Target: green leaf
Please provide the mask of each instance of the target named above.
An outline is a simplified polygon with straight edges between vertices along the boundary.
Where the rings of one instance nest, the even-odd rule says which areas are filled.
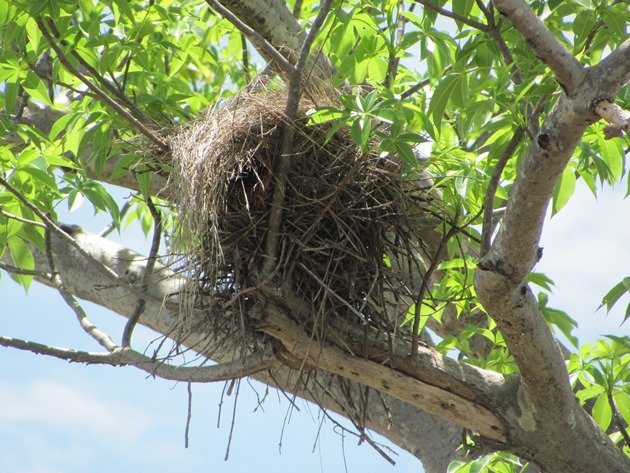
[[[609,311],[626,292],[630,292],[630,275],[618,283],[603,297],[602,301],[602,305],[606,305],[607,311]]]
[[[554,215],[560,211],[566,204],[575,191],[576,181],[575,173],[570,166],[566,167],[561,176],[554,189],[552,205],[552,215]]]
[[[27,270],[34,270],[34,259],[31,251],[26,243],[18,236],[16,235],[7,239],[7,241],[13,263],[16,267]],[[22,285],[27,291],[32,281],[32,276],[22,275],[12,275],[12,278]]]
[[[606,431],[610,425],[612,418],[612,411],[606,393],[602,393],[597,399],[593,407],[592,412],[592,416],[595,421],[603,431]]]
[[[463,79],[458,73],[457,75],[450,75],[446,77],[438,84],[433,93],[429,106],[429,114],[433,117],[433,121],[438,131],[441,127],[441,124],[446,107],[453,92],[459,85]]]
[[[150,196],[151,171],[137,171],[136,174],[136,178],[138,182],[140,190],[142,194],[145,198]]]

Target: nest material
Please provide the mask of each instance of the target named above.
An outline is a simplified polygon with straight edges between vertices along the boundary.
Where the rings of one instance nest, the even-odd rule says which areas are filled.
[[[238,307],[242,318],[233,325],[238,328],[247,318],[247,308],[253,298],[263,297],[258,290],[262,283],[298,297],[312,308],[312,313],[302,323],[309,327],[329,327],[340,321],[373,325],[390,332],[397,322],[391,316],[404,316],[417,291],[421,240],[416,233],[424,216],[427,198],[404,173],[395,159],[379,157],[376,152],[362,153],[353,142],[347,129],[342,129],[326,142],[329,125],[307,126],[305,119],[287,125],[284,110],[287,93],[281,92],[241,93],[226,107],[209,110],[204,116],[182,128],[172,141],[176,192],[175,197],[180,221],[176,246],[185,256],[190,274],[197,281],[189,301],[199,301],[198,294],[211,303]],[[275,180],[274,174],[282,145],[283,125],[295,127],[293,146],[290,161],[278,249],[278,265],[272,281],[261,281],[261,270],[265,256],[265,244]],[[304,99],[300,106],[300,116],[315,104]]]

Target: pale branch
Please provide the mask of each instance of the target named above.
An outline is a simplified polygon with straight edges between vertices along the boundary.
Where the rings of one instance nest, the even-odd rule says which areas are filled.
[[[594,113],[595,104],[603,97],[615,96],[630,65],[621,66],[623,54],[618,50],[602,61],[613,76],[603,78],[599,66],[585,70],[570,97],[562,93],[542,125],[540,132],[523,157],[510,195],[500,229],[488,252],[480,261],[475,276],[475,287],[479,298],[487,312],[496,323],[518,367],[522,383],[519,388],[518,401],[522,408],[518,423],[522,430],[513,433],[512,441],[530,446],[516,451],[522,457],[534,460],[550,471],[568,471],[567,456],[559,458],[556,450],[539,448],[534,456],[528,448],[546,443],[541,437],[548,436],[553,439],[554,432],[571,430],[575,455],[597,442],[600,446],[598,457],[584,456],[570,468],[573,471],[593,471],[624,471],[628,469],[628,461],[596,426],[576,401],[570,385],[563,355],[546,323],[536,298],[527,284],[526,278],[540,256],[539,243],[546,211],[556,182],[571,158],[587,126],[600,118]],[[515,25],[530,11],[524,8],[518,12],[508,10]],[[513,2],[494,2],[504,6]]]
[[[600,99],[607,99],[613,102],[617,91],[624,85],[630,81],[630,38],[624,41],[620,46],[603,59],[595,66],[591,68],[592,76],[597,84],[598,89],[603,92]]]
[[[269,305],[260,316],[262,320],[258,325],[258,329],[282,342],[289,353],[305,363],[306,367],[323,369],[329,372],[361,383],[437,415],[451,422],[499,442],[506,442],[507,432],[501,420],[494,413],[477,403],[464,398],[455,393],[438,388],[383,365],[348,354],[333,346],[327,346],[324,342],[315,340],[287,317],[280,310]]]
[[[124,328],[121,342],[123,347],[129,347],[131,343],[131,339],[133,331],[142,313],[145,309],[146,301],[142,294],[146,293],[150,282],[150,279],[158,257],[158,252],[161,240],[162,228],[162,218],[161,214],[157,209],[152,199],[148,196],[145,201],[153,219],[153,236],[148,259],[141,281],[139,290],[141,294],[133,314],[128,320]]]
[[[282,365],[273,354],[248,357],[209,366],[184,366],[174,365],[149,357],[129,348],[118,347],[109,352],[89,352],[52,346],[5,336],[0,336],[0,346],[19,349],[20,350],[61,359],[71,362],[117,366],[132,366],[141,370],[152,376],[168,380],[186,382],[204,383],[231,380],[253,375],[260,372],[278,368]]]
[[[168,151],[168,144],[154,131],[150,129],[143,123],[133,116],[128,110],[93,83],[83,74],[76,68],[72,64],[68,59],[44,24],[41,20],[36,20],[38,26],[43,35],[51,47],[55,52],[59,60],[69,72],[76,76],[90,90],[103,102],[111,107],[117,113],[141,133],[152,141],[163,151]]]
[[[496,9],[509,20],[536,54],[553,72],[557,81],[568,96],[572,96],[575,92],[585,76],[585,68],[573,55],[552,33],[539,17],[532,10],[524,0],[493,0]]]
[[[417,3],[419,3],[428,8],[442,15],[450,18],[456,21],[466,25],[484,32],[487,31],[487,25],[476,21],[458,14],[452,11],[447,10],[437,5],[431,0],[413,0]]]
[[[59,276],[53,277],[53,282],[66,303],[74,312],[81,326],[84,330],[87,333],[102,346],[110,352],[118,346],[115,343],[106,333],[101,330],[88,319],[86,313],[71,293],[67,290]]]
[[[483,211],[483,218],[480,256],[483,257],[487,252],[490,247],[491,238],[494,227],[494,200],[501,178],[504,169],[513,153],[525,134],[525,129],[519,126],[503,151],[494,168],[487,187],[486,194],[484,198]]]
[[[616,137],[620,137],[626,134],[630,133],[630,112],[624,110],[616,104],[604,99],[595,104],[595,113],[601,117],[609,123],[604,130],[606,139],[610,139]]]
[[[424,461],[427,472],[439,473],[445,470],[453,451],[461,441],[461,430],[438,418],[385,394],[387,409],[382,408],[379,401],[372,401],[367,426],[395,442]],[[219,362],[230,361],[240,356],[240,347],[224,343],[205,331],[210,327],[200,326],[189,332],[179,331],[178,297],[185,289],[187,281],[169,269],[157,263],[146,297],[147,301],[146,309],[140,318],[139,323]],[[108,308],[128,318],[134,311],[139,296],[131,286],[111,285],[110,280],[90,265],[86,266],[77,250],[53,232],[51,238],[58,269],[68,287],[76,296]],[[83,248],[91,253],[97,260],[104,261],[122,278],[140,278],[146,264],[146,258],[118,244],[75,228],[73,235]],[[264,382],[313,401],[324,408],[331,409],[343,415],[344,411],[340,406],[345,403],[338,396],[338,385],[334,383],[329,386],[327,391],[314,392],[310,383],[318,379],[329,379],[329,374],[319,371],[309,373],[305,386],[296,383],[295,371],[282,369],[274,371],[272,375],[266,372],[257,373],[254,377]],[[464,389],[476,375],[471,376],[454,361],[445,365],[438,355],[428,354],[422,358],[423,363],[431,364],[430,372],[438,373],[444,369],[448,370],[447,378],[463,377],[462,383],[457,389]],[[36,268],[47,268],[45,256],[34,249]],[[49,279],[36,277],[39,282],[51,286]],[[448,381],[443,388],[452,391],[452,381]],[[263,337],[256,342],[263,345],[267,342]],[[441,450],[444,444],[449,445],[447,451]],[[493,372],[487,376],[501,377]],[[230,317],[229,313],[215,316]],[[474,372],[477,368],[464,366]],[[433,458],[431,454],[437,452],[438,456]]]
[[[231,11],[216,0],[206,0],[206,3],[218,13],[229,21],[240,31],[245,35],[271,58],[275,61],[279,69],[289,76],[294,72],[294,68],[280,52],[266,39],[254,29],[249,26]]]
[[[263,263],[262,278],[266,279],[273,271],[276,265],[278,245],[284,205],[284,197],[288,172],[291,165],[291,155],[295,130],[295,125],[301,94],[303,72],[314,40],[327,17],[332,5],[332,0],[324,0],[307,36],[301,46],[297,62],[290,76],[285,111],[285,122],[282,132],[283,138],[281,151],[275,171],[275,179],[269,219],[265,250],[265,258]]]

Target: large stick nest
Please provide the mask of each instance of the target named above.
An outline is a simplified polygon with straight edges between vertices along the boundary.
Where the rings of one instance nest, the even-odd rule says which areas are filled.
[[[404,171],[396,157],[379,157],[376,152],[362,153],[353,142],[347,129],[342,129],[326,142],[329,125],[307,126],[305,118],[288,124],[284,112],[287,93],[282,92],[241,93],[226,106],[207,111],[204,116],[182,128],[172,141],[177,204],[180,222],[176,247],[185,256],[190,273],[197,283],[190,301],[203,300],[236,308],[241,317],[235,326],[247,321],[247,308],[255,298],[265,297],[259,289],[263,285],[276,287],[281,297],[289,293],[305,302],[313,311],[302,321],[307,327],[330,327],[338,322],[368,324],[389,332],[395,329],[396,317],[404,316],[417,295],[418,275],[422,270],[419,256],[422,244],[418,229],[422,226],[428,197]],[[279,159],[290,159],[275,274],[265,279],[261,272],[276,177],[274,173]],[[293,126],[295,131],[291,156],[280,157],[284,126]],[[314,106],[313,101],[302,99],[299,116]]]

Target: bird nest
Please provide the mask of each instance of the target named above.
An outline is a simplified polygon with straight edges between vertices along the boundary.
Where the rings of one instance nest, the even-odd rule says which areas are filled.
[[[255,300],[268,298],[272,287],[280,300],[290,295],[304,302],[311,312],[301,321],[307,328],[334,326],[339,323],[368,324],[389,331],[394,330],[400,316],[405,316],[417,293],[418,274],[423,272],[421,259],[422,241],[417,229],[426,223],[427,193],[407,174],[396,157],[379,156],[375,148],[364,154],[352,140],[348,129],[343,128],[326,140],[330,124],[309,125],[303,117],[289,123],[285,115],[286,91],[258,93],[243,92],[224,107],[209,110],[203,116],[179,130],[171,142],[176,191],[174,195],[179,221],[175,248],[186,259],[186,267],[195,284],[188,299],[197,307],[202,299],[206,305],[237,308],[231,312],[240,315],[233,326],[241,329],[248,319],[248,309]],[[289,159],[289,163],[274,271],[266,276],[262,269],[268,256],[265,252],[279,159]],[[290,155],[281,157],[283,129],[294,127],[294,139]],[[316,104],[304,98],[299,108],[298,118]]]

